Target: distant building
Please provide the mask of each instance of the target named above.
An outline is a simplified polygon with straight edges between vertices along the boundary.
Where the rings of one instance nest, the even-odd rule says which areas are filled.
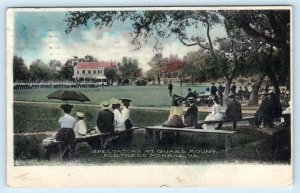
[[[107,68],[112,68],[116,67],[116,63],[112,62],[106,62],[102,61],[100,62],[78,62],[76,66],[74,66],[74,73],[73,78],[77,81],[86,81],[101,82],[106,83],[107,81],[107,79],[105,75],[104,74],[104,70]]]

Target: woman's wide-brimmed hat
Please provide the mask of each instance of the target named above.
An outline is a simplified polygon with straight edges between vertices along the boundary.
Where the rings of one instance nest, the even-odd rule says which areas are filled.
[[[59,107],[64,110],[69,111],[73,108],[73,105],[67,104],[63,104]]]

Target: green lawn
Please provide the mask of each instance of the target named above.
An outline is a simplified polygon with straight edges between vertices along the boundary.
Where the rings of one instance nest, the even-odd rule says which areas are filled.
[[[57,122],[62,113],[59,107],[59,104],[34,104],[18,103],[14,103],[14,133],[35,132],[52,131],[56,131],[58,128],[58,124]],[[162,124],[168,117],[169,112],[164,110],[153,110],[135,109],[131,109],[131,118],[134,126],[141,127],[145,126],[158,125]],[[74,105],[71,114],[74,116],[78,110],[85,113],[85,117],[84,118],[86,122],[88,127],[91,128],[96,125],[96,121],[100,108],[90,106]],[[207,113],[199,113],[199,119],[203,119]]]
[[[101,101],[109,99],[113,97],[116,98],[129,98],[133,100],[132,105],[136,106],[157,107],[165,107],[171,105],[171,99],[167,90],[167,86],[118,86],[104,87],[104,89],[98,88],[87,88],[71,89],[83,92],[92,102],[84,102],[86,103],[99,104]],[[37,89],[33,90],[14,90],[14,101],[23,101],[46,102],[62,102],[58,100],[48,100],[46,96],[59,89]],[[173,93],[181,95],[181,87],[177,86],[174,86]],[[182,96],[186,96],[187,92],[188,86],[182,86]],[[206,87],[202,86],[196,87],[190,87],[194,90],[202,90]]]

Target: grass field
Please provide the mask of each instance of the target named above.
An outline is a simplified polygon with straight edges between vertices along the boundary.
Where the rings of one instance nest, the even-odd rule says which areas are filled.
[[[288,143],[290,137],[284,133],[275,137],[267,136],[258,131],[244,127],[239,129],[232,139],[232,150],[226,155],[224,151],[224,139],[216,136],[196,136],[189,134],[184,134],[180,135],[180,141],[175,143],[162,143],[154,147],[148,145],[145,140],[145,130],[141,129],[134,133],[135,145],[131,147],[116,147],[116,149],[145,150],[191,150],[195,149],[200,150],[213,150],[217,152],[212,154],[201,154],[196,157],[174,158],[163,158],[159,157],[147,158],[112,158],[106,157],[101,153],[92,153],[90,148],[85,144],[78,146],[77,154],[64,164],[71,165],[96,165],[119,164],[144,164],[179,163],[183,164],[223,162],[245,162],[290,163],[290,147]],[[48,134],[42,134],[37,132],[58,131],[58,120],[61,115],[61,111],[59,108],[61,101],[57,100],[48,100],[46,96],[57,89],[38,89],[36,90],[14,90],[14,101],[24,101],[43,102],[41,103],[14,103],[13,109],[14,123],[14,133],[19,135],[14,135],[14,151],[15,165],[57,165],[62,163],[54,162],[50,162],[45,159],[45,150],[42,145],[42,140],[46,138]],[[118,98],[129,98],[133,100],[133,105],[142,107],[140,109],[131,109],[131,118],[134,125],[139,127],[162,124],[167,118],[169,112],[166,110],[150,109],[146,107],[170,107],[171,101],[166,86],[147,86],[143,87],[131,86],[105,87],[104,90],[100,89],[76,89],[86,94],[93,101],[87,104],[98,104],[102,101],[113,97]],[[101,109],[92,105],[75,104],[71,114],[74,115],[77,111],[81,111],[85,113],[85,120],[89,128],[95,126],[98,113]],[[198,113],[198,119],[203,120],[207,113]],[[179,86],[175,86],[174,92],[180,95],[181,91]],[[187,94],[187,87],[183,87],[183,97]],[[191,87],[194,89],[202,89],[205,87]],[[37,134],[24,135],[24,133],[35,133]],[[55,102],[54,104],[46,103],[48,102]]]
[[[87,88],[71,89],[74,90],[80,91],[83,93],[92,101],[84,103],[91,104],[99,104],[101,101],[109,99],[113,97],[116,98],[128,98],[133,100],[132,105],[136,106],[157,107],[164,107],[171,106],[171,99],[167,90],[167,86],[147,86],[120,86],[104,87],[104,89],[98,88]],[[34,90],[14,90],[14,101],[23,101],[46,102],[56,102],[60,103],[62,101],[53,99],[49,100],[47,99],[47,95],[59,89],[36,89]],[[174,86],[173,93],[181,95],[181,87],[177,86]],[[188,87],[183,85],[182,90],[182,96],[186,96]],[[205,86],[200,86],[196,87],[191,87],[193,90],[202,91],[204,90]]]
[[[36,132],[53,131],[58,130],[58,124],[57,122],[62,113],[59,107],[59,104],[34,104],[18,103],[14,103],[14,133]],[[134,126],[141,127],[145,126],[158,125],[162,124],[168,117],[169,111],[161,110],[131,109],[131,118]],[[74,105],[71,114],[75,115],[77,111],[85,112],[85,116],[84,118],[86,122],[88,127],[91,128],[95,126],[97,118],[100,108],[95,107],[78,105]],[[207,113],[199,113],[199,119],[203,119]]]

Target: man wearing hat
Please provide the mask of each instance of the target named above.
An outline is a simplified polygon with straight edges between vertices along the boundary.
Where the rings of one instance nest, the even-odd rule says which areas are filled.
[[[210,84],[212,84],[210,91],[211,91],[211,96],[215,97],[217,93],[218,90],[217,87],[216,87],[214,82]]]
[[[83,120],[84,116],[84,113],[80,112],[78,112],[76,113],[77,121],[74,127],[74,130],[76,137],[85,136],[87,133],[87,127],[85,121]]]
[[[114,123],[115,131],[124,131],[125,129],[125,127],[123,119],[121,112],[120,106],[121,102],[120,100],[113,98],[111,100],[110,98],[110,103],[111,101],[114,117]]]
[[[190,99],[191,97],[195,99],[196,99],[196,94],[195,96],[194,91],[193,93],[191,88],[188,88],[188,93],[186,97],[185,98],[187,101],[189,97]]]
[[[186,112],[184,114],[184,122],[188,127],[193,126],[194,126],[198,123],[197,122],[198,109],[195,104],[195,99],[193,97],[189,97],[191,98],[188,98],[188,102],[190,105]]]
[[[105,133],[114,132],[114,114],[109,110],[110,106],[110,103],[108,101],[104,101],[101,104],[101,108],[103,109],[99,112],[97,120],[97,125],[98,129],[101,133]]]
[[[230,89],[231,93],[232,94],[236,94],[236,87],[235,82],[232,82],[233,85],[232,85]]]
[[[242,115],[241,104],[235,99],[235,95],[234,94],[230,94],[228,97],[229,102],[228,102],[226,111],[225,112],[224,120],[227,121],[232,121],[233,123],[233,129],[236,129],[236,125],[237,121],[242,119]],[[217,129],[220,129],[222,127],[223,123],[220,123]]]
[[[262,101],[257,111],[254,116],[255,116],[255,123],[258,128],[261,124],[263,121],[263,127],[266,128],[271,128],[273,125],[273,118],[277,116],[274,114],[278,114],[277,113],[281,115],[282,111],[281,105],[279,101],[274,94],[272,90],[267,93],[265,93],[264,92]],[[274,112],[277,111],[279,112]]]
[[[75,138],[75,134],[73,130],[74,126],[75,126],[76,120],[73,116],[70,115],[71,109],[72,111],[73,106],[68,104],[64,104],[59,107],[63,110],[64,115],[58,120],[59,126],[60,124],[60,129],[56,135],[55,138],[59,141],[73,141]]]

